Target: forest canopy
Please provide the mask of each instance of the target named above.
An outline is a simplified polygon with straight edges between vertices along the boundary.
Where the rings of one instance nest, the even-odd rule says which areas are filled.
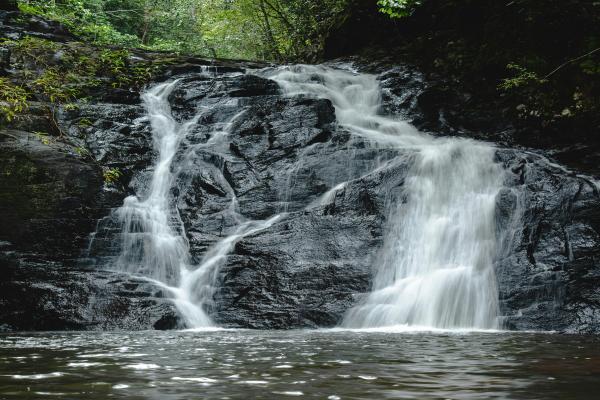
[[[175,51],[213,57],[278,61],[312,60],[320,53],[327,33],[343,20],[351,0],[116,0],[19,0],[19,7],[23,12],[39,15],[59,21],[76,34],[96,44],[108,44],[157,50]]]
[[[541,121],[544,126],[579,116],[586,121],[598,121],[600,58],[600,2],[576,0],[517,0],[506,2],[488,0],[17,0],[20,11],[58,21],[83,40],[94,45],[165,51],[215,58],[257,60],[280,62],[318,62],[329,58],[372,51],[420,65],[423,70],[449,77],[449,81],[462,82],[465,87],[476,81],[475,91],[487,90],[492,98],[501,95],[523,119]]]

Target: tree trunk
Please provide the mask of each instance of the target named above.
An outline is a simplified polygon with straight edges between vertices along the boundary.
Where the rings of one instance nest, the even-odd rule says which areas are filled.
[[[265,9],[265,5],[263,0],[261,0],[259,4],[260,10],[263,17],[264,22],[265,26],[265,33],[268,41],[270,42],[269,45],[271,48],[272,57],[277,61],[281,61],[281,55],[277,49],[277,44],[274,38],[273,32],[270,24],[269,17]]]
[[[147,45],[148,43],[148,33],[150,26],[150,22],[151,18],[149,9],[144,9],[143,21],[143,25],[140,39],[143,45]]]

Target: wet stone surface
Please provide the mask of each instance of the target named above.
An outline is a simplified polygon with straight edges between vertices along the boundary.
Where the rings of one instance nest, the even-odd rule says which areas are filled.
[[[210,247],[234,231],[237,222],[229,211],[233,203],[242,217],[260,221],[279,214],[283,217],[269,228],[239,239],[219,270],[217,290],[208,310],[214,321],[226,327],[277,328],[335,326],[347,310],[369,291],[378,253],[386,231],[389,203],[403,201],[402,185],[411,161],[411,149],[382,148],[339,127],[331,101],[303,96],[284,97],[277,84],[258,71],[176,72],[168,79],[181,79],[170,98],[174,117],[180,122],[199,117],[181,144],[172,166],[176,177],[171,193],[189,242],[192,263],[199,263]],[[2,279],[0,323],[4,329],[164,329],[182,325],[164,290],[110,270],[119,246],[119,232],[110,214],[126,196],[147,188],[154,158],[151,133],[141,102],[128,99],[82,105],[78,110],[61,113],[59,122],[72,142],[88,149],[92,159],[78,155],[75,146],[44,146],[34,134],[8,131],[0,137],[2,171],[31,168],[42,171],[26,186],[0,184],[0,209],[3,225],[0,238],[0,256]],[[595,180],[564,169],[531,151],[498,148],[497,158],[508,170],[505,187],[498,197],[497,224],[511,233],[502,241],[503,251],[495,263],[504,325],[513,329],[600,332],[600,263],[600,198]],[[406,66],[381,74],[384,112],[394,113],[421,126],[438,126],[440,114],[424,108],[422,76]],[[99,165],[119,168],[124,175],[116,185],[104,185]],[[98,234],[86,260],[87,237],[98,227]]]

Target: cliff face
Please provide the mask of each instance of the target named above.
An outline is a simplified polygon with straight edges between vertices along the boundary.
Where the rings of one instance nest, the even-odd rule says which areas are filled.
[[[125,193],[124,187],[105,187],[102,165],[88,153],[84,143],[74,134],[85,125],[78,120],[65,125],[65,109],[35,95],[29,95],[27,110],[0,130],[0,221],[0,305],[0,325],[3,330],[122,329],[132,329],[174,327],[177,323],[173,307],[169,302],[155,296],[146,283],[120,277],[114,273],[88,269],[80,260],[99,219],[121,204]],[[0,12],[0,32],[3,39],[16,41],[29,37],[40,39],[52,50],[52,42],[83,47],[59,24],[13,12]],[[37,70],[43,65],[61,57],[65,54],[57,49],[32,64],[27,64],[7,45],[3,45],[0,75],[22,86],[22,73],[27,69]],[[99,104],[101,114],[108,118],[117,113],[126,121],[132,116],[130,109],[141,110],[130,105],[132,93],[119,89],[107,92],[101,88],[94,99],[112,95],[116,104]],[[139,94],[133,93],[134,103],[138,102]],[[36,51],[26,47],[25,52]]]
[[[210,247],[236,230],[226,211],[235,197],[240,215],[257,221],[285,211],[285,219],[236,242],[219,271],[217,290],[209,312],[217,323],[231,327],[276,328],[333,326],[370,287],[375,256],[383,243],[390,199],[400,201],[410,159],[399,150],[377,149],[337,125],[335,110],[329,100],[284,96],[277,84],[258,72],[259,65],[180,58],[153,76],[151,84],[166,80],[181,79],[169,99],[174,117],[180,122],[202,113],[173,160],[178,175],[170,192],[188,237],[192,262],[199,263]],[[55,115],[63,136],[59,141],[39,134],[46,118],[32,106],[25,117],[0,132],[0,266],[0,322],[5,330],[96,329],[169,329],[182,323],[166,291],[146,281],[113,270],[120,234],[112,212],[126,197],[147,185],[154,157],[150,125],[136,90],[113,89],[75,108],[61,108]],[[482,133],[476,121],[465,127],[466,117],[438,105],[440,83],[412,66],[393,64],[386,60],[353,58],[359,70],[377,74],[382,88],[383,110],[401,117],[434,134],[460,135],[494,140],[500,137],[496,157],[508,170],[506,184],[497,201],[496,222],[506,233],[496,267],[503,319],[507,328],[600,333],[600,196],[594,179],[551,162],[540,149],[506,147],[504,139],[515,131],[493,131],[486,117],[472,114],[489,128]],[[115,182],[105,182],[101,173],[105,167],[119,168],[124,175]],[[20,35],[26,29],[5,19],[3,29]],[[225,125],[229,134],[218,142],[209,139]],[[15,59],[6,58],[5,74],[14,75]],[[56,40],[66,40],[51,30],[39,33]],[[348,182],[342,187],[327,194],[335,182]],[[387,160],[385,167],[372,172],[374,166]],[[150,60],[157,55],[139,53]],[[96,232],[90,247],[88,237]]]

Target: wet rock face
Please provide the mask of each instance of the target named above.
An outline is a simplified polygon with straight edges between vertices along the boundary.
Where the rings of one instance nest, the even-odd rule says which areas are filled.
[[[81,162],[68,146],[43,143],[34,135],[19,131],[6,131],[0,137],[0,260],[0,321],[5,329],[57,329],[77,327],[77,301],[68,305],[73,300],[80,300],[76,292],[86,287],[77,288],[76,277],[63,267],[68,260],[78,256],[90,230],[94,228],[93,215],[98,213],[88,209],[97,205],[95,198],[100,195],[101,174],[94,166]]]
[[[193,264],[199,264],[211,246],[234,232],[238,222],[229,211],[233,206],[247,220],[264,220],[280,214],[282,219],[268,228],[237,240],[218,273],[218,287],[209,310],[216,323],[229,327],[278,328],[332,326],[339,322],[348,308],[369,291],[377,256],[385,234],[388,204],[402,201],[403,180],[410,165],[410,151],[378,148],[338,126],[329,100],[283,96],[275,83],[261,76],[262,72],[232,68],[231,64],[208,72],[205,67],[189,64],[172,70],[162,79],[181,79],[170,98],[173,114],[180,123],[198,117],[183,141],[173,163],[175,182],[171,195],[187,234]],[[0,323],[7,329],[170,329],[181,323],[167,293],[151,284],[110,270],[118,249],[118,231],[111,223],[111,210],[121,205],[124,197],[147,188],[154,158],[151,131],[140,100],[128,94],[121,99],[118,95],[60,114],[60,125],[74,146],[42,143],[36,135],[13,131],[0,136],[2,176],[0,211],[4,223],[0,228],[1,291]],[[548,329],[600,333],[599,296],[600,221],[598,189],[590,179],[565,171],[535,153],[499,148],[497,158],[507,169],[506,188],[498,195],[497,224],[503,240],[496,266],[502,313],[506,326],[513,329]],[[397,114],[431,131],[439,127],[442,134],[465,134],[426,100],[429,85],[416,70],[401,65],[381,73],[384,112]],[[105,185],[99,165],[118,168],[125,174],[117,185]],[[87,238],[100,219],[99,231],[86,261]],[[75,146],[86,148],[91,156],[80,156]]]
[[[404,65],[386,69],[376,63],[367,67],[372,73],[384,69],[379,75],[382,88],[383,110],[400,115],[430,134],[469,137],[498,143],[497,158],[507,172],[505,186],[497,198],[496,221],[501,248],[495,267],[498,283],[502,319],[504,328],[522,330],[550,330],[595,333],[600,332],[600,311],[598,307],[600,296],[600,195],[597,177],[579,173],[597,173],[597,166],[590,167],[589,159],[596,157],[592,142],[580,164],[582,171],[570,170],[548,159],[552,155],[566,155],[570,149],[557,153],[553,150],[549,152],[506,149],[520,133],[493,115],[459,115],[456,106],[470,101],[468,95],[440,90],[439,83],[426,81],[418,71]],[[545,139],[537,143],[540,148],[549,148]],[[561,146],[560,141],[549,147]]]
[[[238,240],[219,272],[219,285],[211,313],[217,323],[227,326],[261,328],[279,328],[333,326],[338,322],[347,308],[356,301],[353,295],[369,291],[373,255],[381,242],[386,190],[380,188],[389,181],[390,187],[399,186],[405,167],[401,163],[391,164],[387,173],[366,175],[378,162],[393,158],[394,152],[378,150],[335,126],[335,111],[329,101],[320,99],[282,97],[275,82],[249,74],[211,77],[186,77],[172,95],[173,113],[184,119],[200,114],[198,123],[183,142],[173,168],[178,171],[176,202],[189,239],[193,262],[199,264],[209,247],[233,233],[237,223],[228,212],[233,200],[243,218],[261,221],[281,214],[282,220],[270,228]],[[333,194],[327,202],[319,203],[322,195],[341,181],[353,181]],[[210,140],[224,130],[228,132],[221,140]]]
[[[102,172],[96,163],[82,157],[75,147],[22,131],[1,131],[0,141],[0,256],[0,330],[124,329],[173,328],[177,323],[173,307],[164,297],[148,284],[110,272],[82,268],[79,259],[88,242],[88,235],[96,228],[96,221],[121,202],[122,196],[103,189]]]
[[[481,93],[463,91],[450,81],[437,75],[425,77],[417,68],[407,65],[394,65],[387,61],[367,59],[358,56],[355,60],[363,71],[379,75],[381,79],[383,110],[403,116],[421,130],[435,135],[452,136],[466,136],[481,140],[493,142],[506,147],[522,147],[540,149],[557,161],[579,172],[600,177],[600,143],[597,139],[597,130],[588,126],[577,127],[565,121],[555,123],[543,129],[529,124],[521,119],[508,117],[510,108],[508,104],[496,98],[481,98]]]
[[[536,329],[594,333],[600,332],[600,316],[598,306],[600,295],[600,199],[597,183],[585,177],[566,172],[563,168],[535,154],[518,152],[511,150],[501,150],[499,155],[509,172],[509,186],[498,198],[498,222],[508,226],[508,234],[505,239],[503,252],[496,266],[499,284],[501,305],[507,327],[511,329]]]

